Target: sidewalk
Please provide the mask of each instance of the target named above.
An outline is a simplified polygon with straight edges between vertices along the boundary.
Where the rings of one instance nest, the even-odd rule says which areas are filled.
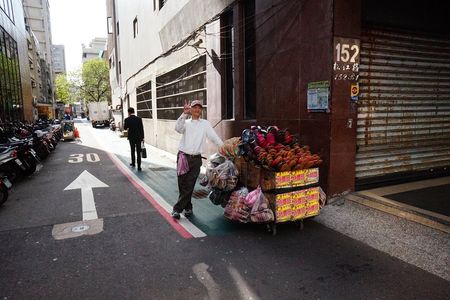
[[[389,254],[404,261],[450,281],[450,241],[449,234],[366,206],[341,198],[325,206],[314,221],[352,238],[360,241],[378,250]],[[142,166],[143,171],[139,172],[128,167],[130,156],[129,144],[126,138],[119,137],[118,133],[103,130],[100,137],[107,148],[115,154],[125,167],[131,169],[135,175],[164,201],[171,206],[175,203],[178,195],[176,172],[176,156],[147,144],[147,158],[143,159]],[[193,201],[195,215],[190,222],[199,228],[207,235],[218,235],[240,230],[240,225],[229,222],[223,217],[223,208],[211,204],[207,196],[207,191],[197,183],[195,190],[197,194]],[[188,221],[183,218],[182,222]]]

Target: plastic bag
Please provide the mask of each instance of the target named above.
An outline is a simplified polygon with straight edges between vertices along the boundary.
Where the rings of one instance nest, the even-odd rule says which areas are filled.
[[[224,143],[221,147],[220,146],[218,151],[221,155],[226,157],[230,159],[234,159],[235,157],[239,155],[239,145],[241,141],[240,137],[234,137],[224,141]]]
[[[248,191],[245,187],[238,190],[232,192],[229,200],[225,208],[224,212],[224,216],[230,220],[237,221],[243,223],[248,223],[250,220],[250,209],[244,202],[246,197],[248,193]]]
[[[178,154],[177,169],[177,175],[180,176],[186,174],[190,170],[188,162],[186,157],[184,153],[180,151]]]
[[[274,216],[273,212],[270,208],[269,200],[265,196],[263,192],[261,191],[257,200],[253,205],[252,210],[251,208],[250,219],[251,221],[257,223],[263,223],[270,222],[274,221]]]
[[[211,202],[215,205],[220,205],[223,207],[225,207],[230,199],[231,193],[232,192],[224,191],[213,188],[211,192],[210,192],[208,196]]]
[[[246,205],[250,207],[253,207],[254,203],[258,200],[262,191],[259,185],[256,189],[249,193],[248,194],[244,200]]]
[[[208,182],[209,186],[226,191],[230,191],[234,190],[237,184],[238,180],[238,172],[234,164],[229,160],[225,160],[225,162],[215,167],[211,164],[207,165],[206,175],[208,178]]]

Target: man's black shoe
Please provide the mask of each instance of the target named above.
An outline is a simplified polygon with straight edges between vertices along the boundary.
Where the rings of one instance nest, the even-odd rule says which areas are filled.
[[[132,167],[135,167],[135,164],[134,163],[130,163],[131,168]]]
[[[174,210],[171,214],[171,216],[175,219],[180,219],[180,213],[179,213],[175,211]]]
[[[192,216],[193,214],[193,213],[192,209],[185,209],[184,212],[185,217],[188,218]]]
[[[138,169],[138,171],[142,171],[141,167],[138,167],[137,171]]]

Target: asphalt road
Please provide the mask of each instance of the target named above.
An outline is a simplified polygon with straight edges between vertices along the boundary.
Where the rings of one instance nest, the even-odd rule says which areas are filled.
[[[239,232],[235,230],[221,235],[187,239],[183,238],[112,162],[109,155],[98,148],[77,142],[59,144],[55,152],[43,163],[43,167],[31,177],[15,183],[9,199],[0,210],[0,298],[6,299],[263,299],[447,299],[450,294],[449,282],[356,241],[311,220],[302,232],[288,224],[280,227],[276,236],[269,235],[256,226],[243,226]],[[85,170],[109,186],[92,189],[98,218],[103,220],[103,229],[99,234],[56,240],[52,234],[55,225],[81,221],[84,217],[80,190],[63,190]],[[85,135],[82,139],[91,138]]]

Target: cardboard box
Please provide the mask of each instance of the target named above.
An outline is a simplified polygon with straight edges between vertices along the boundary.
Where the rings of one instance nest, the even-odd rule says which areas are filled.
[[[263,191],[270,191],[278,189],[301,187],[308,185],[319,183],[319,168],[313,168],[293,171],[279,172],[275,172],[267,170],[246,161],[241,157],[235,159],[234,163],[239,172],[239,182],[250,189],[255,189],[260,185]]]
[[[275,172],[262,169],[260,174],[261,182],[261,188],[265,191],[286,188],[299,187],[318,183],[319,179],[319,168],[313,168],[309,169],[281,172]]]
[[[268,198],[272,208],[274,209],[277,223],[282,222],[298,220],[308,217],[314,216],[319,214],[319,207],[320,187],[312,187],[312,188],[279,194],[275,194],[265,193],[265,196]]]
[[[302,204],[294,207],[292,213],[292,220],[297,220],[305,218],[306,216],[307,209],[306,204]]]
[[[318,215],[320,210],[319,201],[313,200],[315,201],[308,202],[306,208],[306,213],[305,217],[309,217]]]
[[[319,169],[317,168],[309,168],[311,169],[307,169],[291,171],[291,186],[293,187],[297,187],[318,183],[319,179]]]

